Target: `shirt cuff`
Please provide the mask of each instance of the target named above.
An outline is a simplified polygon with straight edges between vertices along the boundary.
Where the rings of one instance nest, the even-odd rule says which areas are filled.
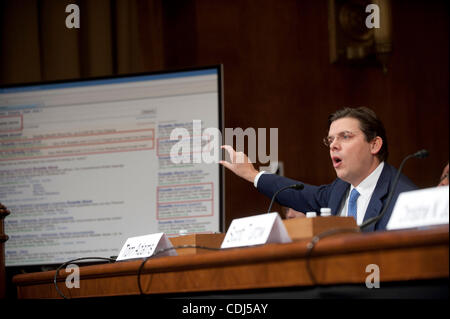
[[[263,171],[259,172],[256,176],[254,180],[254,185],[256,189],[257,187],[258,181],[261,175],[265,173],[266,173],[266,171]]]

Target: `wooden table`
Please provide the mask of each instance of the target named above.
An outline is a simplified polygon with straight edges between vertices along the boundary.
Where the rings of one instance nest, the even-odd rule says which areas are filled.
[[[262,246],[232,249],[201,254],[153,258],[148,260],[143,269],[141,284],[145,294],[170,296],[172,294],[180,294],[256,290],[263,290],[268,288],[287,289],[294,287],[309,287],[354,284],[366,288],[366,279],[372,272],[366,272],[366,266],[373,264],[379,266],[381,286],[391,282],[408,282],[426,280],[435,280],[448,282],[449,268],[449,246],[448,225],[421,230],[408,230],[384,232],[342,234],[322,239],[315,245],[312,255],[308,257],[308,239],[288,244],[270,244]],[[65,284],[66,271],[60,270],[59,287],[67,297],[76,298],[139,295],[136,275],[141,264],[141,260],[84,266],[80,266],[80,288],[66,289]],[[12,280],[17,287],[18,299],[39,298],[60,298],[53,284],[54,271],[16,275]],[[307,268],[308,262],[316,280],[315,284]]]

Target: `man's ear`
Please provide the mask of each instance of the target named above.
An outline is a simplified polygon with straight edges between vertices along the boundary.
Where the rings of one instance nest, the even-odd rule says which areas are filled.
[[[378,154],[383,144],[383,141],[381,137],[377,136],[371,142],[370,146],[371,150],[371,154],[374,155]]]

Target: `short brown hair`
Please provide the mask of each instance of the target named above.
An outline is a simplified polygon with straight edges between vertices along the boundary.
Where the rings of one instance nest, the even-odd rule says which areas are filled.
[[[376,155],[380,161],[386,161],[388,157],[388,143],[385,130],[383,123],[379,120],[374,111],[366,107],[351,108],[347,107],[342,109],[335,112],[328,117],[328,127],[330,127],[331,123],[339,119],[344,118],[354,118],[358,120],[360,124],[360,129],[364,134],[367,142],[372,141],[375,137],[379,136],[383,142],[380,150]]]

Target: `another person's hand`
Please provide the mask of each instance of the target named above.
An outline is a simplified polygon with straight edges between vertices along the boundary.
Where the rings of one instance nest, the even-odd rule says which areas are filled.
[[[444,169],[441,176],[440,181],[438,185],[439,186],[444,186],[449,185],[449,164],[447,164]]]
[[[303,218],[307,216],[304,213],[300,212],[299,212],[291,208],[288,208],[286,213],[285,215],[286,219],[297,218]]]
[[[243,178],[252,183],[253,183],[256,176],[258,172],[248,158],[243,152],[237,152],[229,145],[223,145],[222,148],[226,150],[230,157],[231,162],[224,161],[220,161],[219,163],[237,175]]]

